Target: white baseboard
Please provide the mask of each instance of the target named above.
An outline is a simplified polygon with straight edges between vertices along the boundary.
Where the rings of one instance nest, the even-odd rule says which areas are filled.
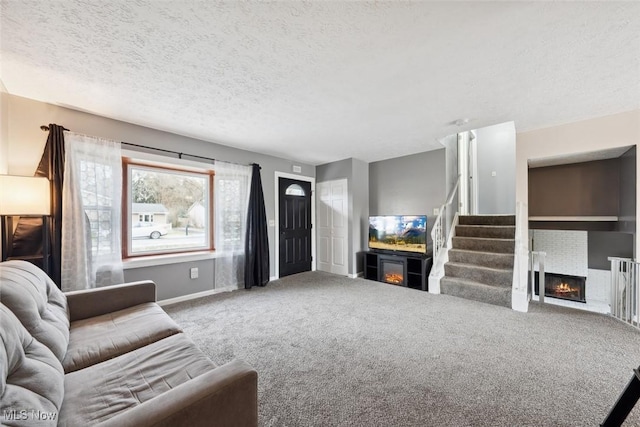
[[[353,279],[355,278],[362,277],[364,276],[364,272],[358,272],[353,274],[349,274],[346,276]]]
[[[204,291],[186,295],[168,299],[157,301],[158,305],[163,306],[171,305],[177,303],[190,300],[204,297],[220,293],[233,291],[237,289],[231,288],[225,289],[216,289]]]
[[[276,276],[272,276],[269,278],[270,281],[274,281],[280,279]]]

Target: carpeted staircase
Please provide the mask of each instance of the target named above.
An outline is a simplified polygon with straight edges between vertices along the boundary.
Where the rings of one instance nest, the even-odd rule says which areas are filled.
[[[449,261],[445,265],[445,275],[441,280],[441,293],[501,306],[511,307],[511,296],[513,273],[515,238],[515,215],[479,215],[477,216],[460,216],[452,246],[448,253]]]

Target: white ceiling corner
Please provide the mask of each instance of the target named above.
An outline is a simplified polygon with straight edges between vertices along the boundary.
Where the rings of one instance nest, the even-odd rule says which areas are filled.
[[[1,4],[1,79],[9,93],[222,144],[317,165],[351,156],[368,162],[441,148],[438,139],[460,130],[451,122],[468,117],[475,128],[513,120],[519,132],[640,108],[640,2],[232,2],[128,0],[100,1],[3,0]]]
[[[567,155],[530,159],[528,161],[528,168],[535,168],[569,164],[603,160],[618,158],[628,151],[632,147],[628,146],[624,146],[608,149],[588,152],[584,152]]]

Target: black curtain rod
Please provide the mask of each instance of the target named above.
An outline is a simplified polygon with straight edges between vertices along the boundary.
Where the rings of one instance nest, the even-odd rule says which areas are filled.
[[[189,157],[201,159],[213,162],[217,159],[202,156],[179,152],[158,148],[141,145],[122,141],[121,144],[124,145],[135,147],[162,152],[167,153],[173,154],[177,155],[180,160],[183,155]]]
[[[149,150],[153,150],[161,152],[173,154],[177,155],[179,159],[182,159],[182,156],[186,156],[199,159],[215,162],[217,160],[213,158],[185,153],[153,147],[147,146],[121,141],[121,144],[129,146],[141,148]],[[49,131],[49,126],[43,125],[39,127],[43,131]],[[237,163],[233,162],[225,162],[244,166],[248,166],[245,164]],[[64,130],[69,131],[69,129],[63,128]]]

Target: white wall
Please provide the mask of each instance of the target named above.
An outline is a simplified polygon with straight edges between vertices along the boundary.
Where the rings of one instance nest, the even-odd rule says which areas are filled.
[[[458,134],[453,134],[440,139],[439,141],[445,148],[445,198],[444,203],[456,184],[459,175],[458,166]],[[451,206],[445,211],[445,235],[448,236],[456,212],[459,205],[459,191],[457,191],[452,201]]]
[[[478,187],[478,214],[515,214],[515,180],[516,136],[514,122],[508,122],[492,126],[476,129],[477,161],[477,172],[476,176]]]
[[[633,146],[640,144],[640,109],[628,112],[531,131],[516,134],[516,203],[528,204],[528,160],[568,156],[580,153],[599,151],[618,147]],[[526,289],[526,270],[519,273],[519,286]],[[528,235],[528,214],[525,209],[523,223],[524,228],[523,235]],[[640,170],[640,157],[636,157],[636,170]],[[640,246],[637,238],[634,245],[636,255]],[[636,200],[640,199],[640,185],[636,190]],[[638,228],[640,223],[636,223],[636,236],[640,236]],[[640,205],[636,205],[636,217],[640,214],[638,210]]]
[[[8,149],[9,145],[8,132],[8,100],[9,96],[1,79],[0,81],[0,174],[7,174],[8,170]]]
[[[8,94],[2,80],[0,80],[0,174],[8,174],[8,147],[9,143],[8,136]],[[2,226],[0,223],[0,236],[3,236]],[[0,246],[0,259],[2,259],[2,250]]]
[[[8,94],[2,80],[0,80],[0,174],[8,174]],[[3,235],[2,224],[0,224],[0,236],[4,236]],[[2,250],[0,246],[0,259],[2,259]]]

